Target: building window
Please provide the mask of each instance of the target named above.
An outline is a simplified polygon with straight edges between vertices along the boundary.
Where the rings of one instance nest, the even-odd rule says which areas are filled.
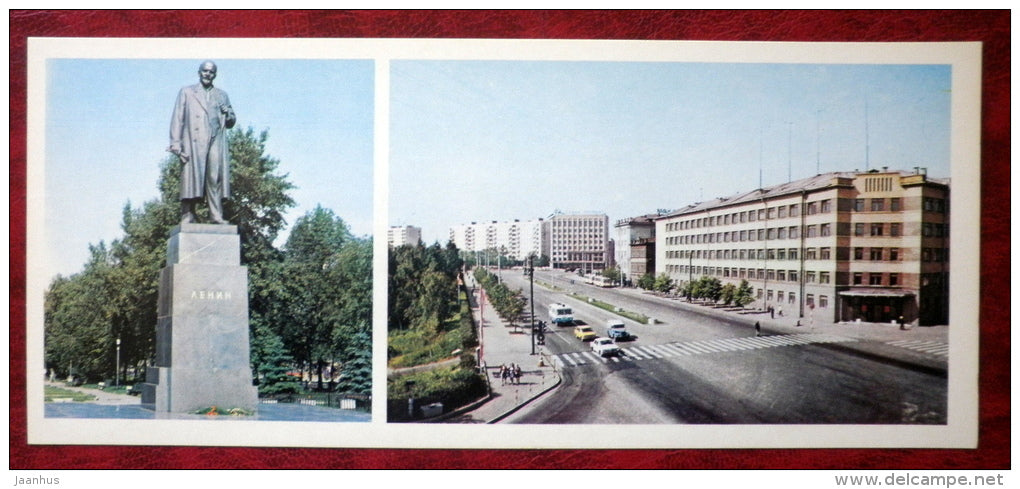
[[[813,260],[817,259],[817,250],[814,248],[806,248],[805,251],[805,259],[808,260]]]
[[[890,273],[889,276],[889,285],[892,286],[898,286],[899,284],[899,279],[898,281],[899,274],[897,273]]]
[[[789,238],[791,239],[795,239],[799,238],[799,227],[794,226],[789,228]]]
[[[856,285],[862,285],[863,283],[863,273],[859,272],[855,272],[853,275],[853,284]]]
[[[890,248],[889,255],[889,260],[892,261],[898,261],[899,259],[899,249],[897,248]]]
[[[805,297],[805,302],[807,306],[812,307],[813,307],[815,303],[814,300],[814,295],[812,294],[806,294]]]
[[[784,249],[778,249],[777,252],[777,259],[780,260],[785,260],[786,258],[786,250]]]
[[[795,304],[796,300],[796,293],[794,292],[790,292],[788,296],[788,300],[789,304]]]
[[[878,273],[869,273],[869,284],[871,285],[878,286],[882,285],[882,274]]]
[[[777,280],[781,281],[785,281],[786,279],[786,271],[784,270],[779,270],[777,273]]]
[[[870,236],[876,237],[883,236],[883,223],[872,223],[870,229]]]
[[[777,301],[781,303],[784,301],[785,297],[784,291],[778,291],[777,294]]]
[[[793,270],[792,270],[788,272],[788,276],[790,281],[795,282],[798,280],[798,276],[797,271]]]
[[[824,237],[829,236],[831,236],[831,225],[829,224],[821,224],[820,227],[820,235]]]
[[[880,212],[884,211],[884,199],[871,199],[871,212]]]
[[[810,226],[807,226],[807,233],[806,233],[808,238],[816,237],[817,235],[817,231],[816,226],[812,225],[808,225]]]
[[[813,215],[818,213],[817,208],[817,203],[813,202],[807,204],[807,214],[809,215]]]
[[[814,283],[816,280],[816,272],[812,271],[809,271],[805,272],[805,281],[808,283]]]
[[[895,237],[897,237],[901,235],[901,224],[899,223],[890,223],[890,236]]]
[[[865,223],[856,223],[854,226],[854,236],[864,236]]]
[[[785,228],[779,228],[778,231],[778,239],[786,239],[786,234],[787,229]]]
[[[863,212],[865,207],[865,200],[863,199],[855,199],[854,202],[854,206],[853,210],[856,212]]]
[[[819,275],[819,282],[825,284],[831,283],[830,282],[830,272],[820,272]]]
[[[901,199],[899,198],[891,198],[890,201],[890,210],[894,212],[897,212],[901,210]]]
[[[821,212],[824,213],[830,213],[832,210],[832,203],[831,199],[828,199],[821,201]]]
[[[795,248],[790,248],[788,254],[789,259],[794,260],[798,259],[798,250]]]
[[[789,213],[790,217],[795,217],[799,216],[799,211],[800,207],[799,204],[794,204],[789,207]]]
[[[785,206],[780,206],[778,209],[778,218],[785,218],[787,215],[787,207]]]
[[[827,260],[831,259],[831,248],[827,247],[824,247],[819,249],[819,258],[822,260]]]
[[[820,295],[819,298],[819,307],[822,308],[827,308],[828,306],[828,297],[824,295]]]
[[[881,261],[883,254],[883,249],[881,248],[874,247],[870,249],[870,259],[873,261]]]

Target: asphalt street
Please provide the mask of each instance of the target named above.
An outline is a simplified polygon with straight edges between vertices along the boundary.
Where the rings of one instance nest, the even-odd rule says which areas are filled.
[[[538,319],[545,319],[545,305],[554,301],[570,304],[579,320],[591,324],[598,334],[604,334],[604,320],[620,316],[585,303],[570,293],[596,298],[624,309],[657,318],[656,324],[643,324],[623,319],[637,339],[620,343],[624,355],[602,359],[588,352],[587,344],[574,339],[570,327],[551,329],[545,345],[532,354],[531,339],[526,331],[513,331],[502,324],[482,302],[475,315],[482,315],[483,360],[490,371],[504,363],[519,363],[526,372],[519,385],[505,386],[490,375],[494,395],[477,409],[449,419],[454,422],[583,423],[944,423],[946,414],[946,327],[916,328],[904,331],[890,324],[815,324],[802,318],[766,318],[764,314],[743,315],[657,296],[634,289],[604,289],[584,284],[575,275],[558,272],[538,272],[535,278],[535,311]],[[511,287],[519,287],[528,295],[527,277],[518,269],[498,272]],[[762,323],[762,337],[756,337],[752,326],[755,321]]]

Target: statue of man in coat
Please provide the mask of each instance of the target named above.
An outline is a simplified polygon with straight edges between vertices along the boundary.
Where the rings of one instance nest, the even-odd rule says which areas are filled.
[[[182,88],[177,96],[170,128],[170,144],[168,151],[178,156],[182,163],[180,200],[182,204],[182,224],[196,221],[195,206],[204,199],[209,209],[211,223],[228,224],[223,215],[222,200],[230,196],[230,168],[226,132],[236,124],[236,117],[225,91],[212,86],[218,69],[213,61],[205,61],[198,67],[199,83]]]

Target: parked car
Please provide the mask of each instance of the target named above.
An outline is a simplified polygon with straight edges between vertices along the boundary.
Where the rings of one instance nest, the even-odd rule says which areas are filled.
[[[606,357],[620,354],[621,350],[614,342],[611,338],[600,337],[594,339],[591,344],[591,350],[602,357]]]
[[[575,326],[574,331],[575,337],[583,341],[594,340],[597,336],[593,329],[589,326],[585,325]]]
[[[611,339],[618,341],[623,341],[631,339],[631,335],[626,329],[624,322],[620,320],[612,319],[607,321],[607,336]]]

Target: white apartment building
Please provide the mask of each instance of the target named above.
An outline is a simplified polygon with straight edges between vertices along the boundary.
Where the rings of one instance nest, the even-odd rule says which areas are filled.
[[[544,219],[526,220],[516,220],[510,221],[473,222],[455,226],[450,229],[449,238],[460,250],[472,252],[494,249],[513,259],[522,260],[530,254],[540,256],[543,252],[544,237],[543,232]]]
[[[415,246],[421,243],[421,228],[409,225],[407,226],[392,226],[388,228],[387,235],[387,242],[390,247],[398,247],[406,244]]]

